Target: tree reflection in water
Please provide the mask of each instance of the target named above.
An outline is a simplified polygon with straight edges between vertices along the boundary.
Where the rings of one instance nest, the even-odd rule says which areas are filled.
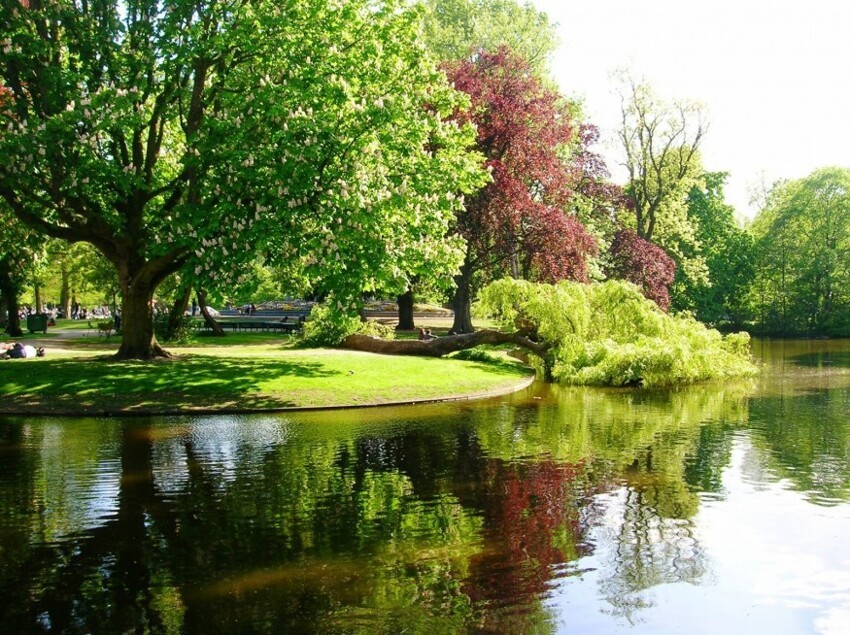
[[[463,588],[477,608],[477,629],[483,632],[532,632],[535,625],[545,624],[549,618],[544,612],[541,601],[548,593],[550,580],[557,575],[562,564],[575,561],[584,552],[581,504],[584,497],[586,471],[584,465],[557,464],[549,458],[527,463],[509,463],[493,460],[488,462],[480,480],[476,498],[483,512],[486,547],[471,558],[470,574]]]
[[[711,564],[699,543],[695,522],[701,499],[723,500],[721,477],[734,438],[755,414],[757,461],[808,488],[824,482],[832,499],[847,493],[848,470],[828,468],[850,433],[837,419],[839,409],[828,410],[829,443],[812,442],[802,450],[783,438],[771,417],[794,417],[791,438],[805,439],[805,429],[820,430],[823,422],[808,421],[786,400],[751,400],[752,386],[733,384],[663,393],[545,389],[531,398],[369,414],[369,421],[357,422],[358,415],[305,415],[297,421],[280,417],[72,422],[0,420],[0,591],[4,598],[0,619],[9,632],[261,632],[384,633],[546,632],[558,628],[552,595],[570,591],[561,582],[591,575],[612,617],[639,622],[641,609],[652,604],[651,589],[664,584],[700,584],[711,578]]]

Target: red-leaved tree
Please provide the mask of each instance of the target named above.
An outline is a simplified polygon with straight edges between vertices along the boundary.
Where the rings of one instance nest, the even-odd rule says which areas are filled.
[[[670,302],[669,289],[674,280],[676,265],[672,258],[660,247],[640,237],[634,230],[624,229],[616,233],[610,248],[611,261],[609,275],[634,283],[642,290],[644,296],[656,302],[664,311],[668,310]]]
[[[525,61],[504,47],[495,52],[480,52],[473,57],[447,66],[446,71],[455,87],[471,96],[471,108],[457,118],[474,121],[478,128],[477,148],[484,156],[492,177],[491,183],[466,201],[465,209],[457,216],[456,231],[466,239],[467,249],[465,260],[457,277],[453,307],[455,314],[453,330],[458,333],[472,333],[470,309],[475,284],[506,273],[549,281],[566,278],[583,281],[587,279],[586,259],[596,251],[595,239],[568,209],[579,189],[601,180],[604,167],[587,149],[585,143],[593,138],[592,128],[580,126],[567,102],[556,92],[544,86]]]

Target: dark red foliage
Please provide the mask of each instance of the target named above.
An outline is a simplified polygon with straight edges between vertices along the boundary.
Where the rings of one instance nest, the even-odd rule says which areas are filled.
[[[569,561],[583,549],[585,527],[579,513],[579,504],[584,493],[585,464],[560,464],[550,460],[542,460],[536,463],[510,464],[494,461],[488,465],[485,481],[482,485],[484,522],[488,533],[487,548],[471,561],[471,573],[464,590],[477,603],[484,603],[491,609],[532,604],[546,591],[549,580],[556,574],[557,567]]]
[[[534,217],[528,219],[523,229],[523,243],[529,247],[525,270],[533,270],[540,281],[551,283],[564,278],[583,282],[588,282],[587,255],[596,253],[597,249],[596,241],[575,217],[566,215],[561,210],[551,207],[539,210]]]
[[[609,275],[629,281],[639,286],[646,297],[654,301],[664,310],[668,310],[670,302],[669,289],[674,280],[676,265],[672,258],[660,247],[638,236],[634,230],[626,229],[616,233],[610,249],[611,263]]]
[[[599,157],[585,148],[595,139],[596,130],[589,126],[580,126],[573,117],[569,105],[556,92],[544,87],[526,62],[503,47],[493,53],[481,52],[472,59],[460,61],[445,69],[456,88],[470,95],[472,106],[468,112],[458,114],[459,120],[475,122],[478,130],[477,148],[484,154],[494,181],[468,201],[465,212],[458,217],[458,230],[467,240],[469,247],[467,263],[474,270],[488,269],[496,275],[512,261],[524,267],[522,274],[548,280],[566,278],[586,280],[586,258],[596,251],[595,240],[569,210],[577,191],[599,181],[606,173]],[[568,160],[563,151],[569,147]]]

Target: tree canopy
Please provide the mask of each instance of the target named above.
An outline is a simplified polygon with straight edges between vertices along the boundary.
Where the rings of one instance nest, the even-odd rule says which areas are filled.
[[[705,109],[698,103],[681,100],[668,101],[659,97],[649,85],[623,73],[620,77],[621,121],[617,134],[624,156],[623,164],[628,174],[626,192],[630,201],[631,218],[627,220],[627,226],[634,228],[640,238],[657,244],[676,260],[680,276],[694,282],[707,282],[704,259],[696,252],[697,243],[695,222],[688,216],[687,195],[698,184],[703,172],[699,149],[707,130]]]
[[[479,51],[493,51],[505,46],[524,59],[537,72],[542,75],[548,65],[549,56],[558,45],[554,24],[550,22],[546,13],[537,10],[529,3],[520,4],[514,0],[418,0],[423,9],[423,34],[429,48],[440,60],[453,61],[468,58]]]
[[[698,149],[707,130],[704,110],[699,104],[683,101],[667,102],[658,97],[647,83],[637,81],[626,74],[620,77],[621,123],[617,133],[624,155],[623,164],[629,176],[628,190],[634,206],[635,228],[639,236],[652,241],[657,232],[672,233],[672,228],[667,226],[684,222],[684,199],[702,173]]]
[[[454,332],[471,332],[470,304],[476,274],[491,280],[507,273],[548,280],[587,279],[587,257],[596,251],[595,240],[570,210],[570,203],[579,187],[597,178],[589,169],[597,164],[585,160],[588,151],[584,144],[589,138],[580,134],[582,127],[569,103],[544,85],[524,60],[504,47],[495,52],[480,52],[474,59],[462,60],[447,66],[447,74],[456,87],[470,96],[472,108],[458,115],[461,120],[475,123],[477,127],[477,148],[484,156],[493,180],[490,184],[465,200],[464,208],[457,216],[455,232],[466,240],[466,252],[460,274],[455,279],[457,289],[453,302],[455,313]]]
[[[6,207],[0,201],[0,223],[4,228],[0,236],[0,322],[6,321],[2,330],[14,336],[22,335],[19,313],[20,309],[20,296],[24,286],[36,266],[36,262],[43,251],[43,246],[37,235],[24,226],[14,222]]]
[[[692,310],[698,319],[715,325],[726,324],[740,328],[748,315],[746,298],[754,273],[753,236],[737,223],[733,207],[725,202],[723,189],[727,175],[723,173],[705,173],[700,184],[693,187],[687,198],[688,217],[695,225],[695,243],[685,250],[687,258],[701,257],[705,262],[708,274],[707,279],[693,281],[684,276],[678,276],[674,288],[673,308],[679,310]]]
[[[443,276],[460,262],[460,241],[443,239],[462,195],[483,182],[478,158],[466,151],[473,133],[445,118],[463,104],[416,44],[418,18],[399,1],[292,0],[283,4],[267,1],[233,5],[215,0],[199,2],[185,0],[90,3],[32,1],[28,6],[5,2],[1,16],[6,28],[0,54],[0,80],[12,91],[11,105],[0,114],[4,131],[0,143],[0,193],[16,217],[34,230],[72,242],[89,241],[117,268],[123,298],[124,330],[119,356],[147,358],[164,354],[153,335],[150,307],[154,289],[169,275],[181,269],[200,281],[214,284],[223,277],[237,279],[258,248],[279,261],[299,260],[308,276],[334,297],[343,311],[365,290],[403,285],[407,271],[421,269]]]
[[[652,300],[663,310],[668,310],[670,303],[670,288],[674,281],[676,269],[675,262],[664,250],[651,242],[640,237],[633,229],[623,229],[616,233],[610,247],[608,269],[611,278],[628,281],[638,286],[646,297]]]
[[[778,334],[807,334],[850,335],[850,222],[850,168],[823,168],[802,179],[777,184],[770,192],[766,206],[755,219],[752,229],[755,238],[756,276],[750,295],[758,328],[764,332]]]

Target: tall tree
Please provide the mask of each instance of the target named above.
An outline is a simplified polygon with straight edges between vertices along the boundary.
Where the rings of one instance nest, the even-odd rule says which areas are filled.
[[[683,100],[666,101],[660,98],[645,81],[637,81],[625,71],[619,77],[621,108],[621,121],[617,134],[624,156],[623,163],[628,175],[626,190],[630,203],[626,226],[634,227],[638,236],[659,246],[676,260],[679,274],[694,283],[707,283],[707,272],[704,260],[698,253],[695,222],[688,216],[687,195],[703,175],[699,149],[707,129],[706,112],[700,104]]]
[[[476,160],[465,151],[470,135],[442,118],[457,106],[456,97],[414,42],[418,19],[398,0],[291,0],[283,4],[269,0],[233,4],[220,0],[141,0],[88,3],[34,0],[27,4],[3,3],[0,18],[5,26],[0,51],[0,80],[13,92],[12,105],[0,115],[5,130],[0,141],[0,193],[19,220],[39,232],[73,242],[90,242],[118,271],[123,305],[123,336],[118,358],[148,358],[167,355],[154,337],[151,310],[153,292],[166,277],[180,269],[208,285],[241,276],[243,264],[261,244],[276,258],[301,261],[308,274],[336,294],[341,310],[366,287],[404,285],[404,263],[429,261],[432,270],[451,270],[459,260],[459,243],[442,239],[462,194],[481,182]]]
[[[537,72],[543,74],[548,65],[549,57],[558,45],[556,25],[550,22],[547,14],[538,10],[530,3],[521,4],[514,0],[418,0],[423,7],[423,35],[428,47],[441,61],[454,61],[466,58],[480,50],[496,51],[499,47],[505,46],[523,58]]]
[[[28,280],[30,272],[42,251],[38,237],[19,224],[12,222],[8,212],[0,202],[0,224],[4,224],[4,229],[0,236],[0,322],[5,317],[5,332],[12,336],[19,336],[23,334],[20,321],[20,296]]]
[[[702,173],[698,150],[707,129],[703,107],[695,103],[682,101],[666,102],[660,99],[646,82],[638,82],[625,73],[620,76],[621,122],[617,134],[625,156],[623,164],[629,177],[628,189],[633,205],[635,228],[641,238],[652,241],[657,231],[668,225],[686,222],[684,201],[691,188]]]
[[[760,328],[769,333],[850,335],[850,212],[850,168],[823,168],[802,179],[778,184],[768,198],[768,204],[759,214],[753,224],[756,260],[756,279],[751,296]]]
[[[452,303],[455,314],[452,330],[458,333],[473,332],[470,307],[477,279],[508,271],[513,266],[517,275],[519,258],[540,279],[551,281],[564,278],[583,280],[587,278],[587,258],[596,248],[593,238],[568,209],[583,176],[570,168],[570,144],[580,152],[585,150],[571,106],[555,92],[545,87],[526,62],[504,47],[493,53],[481,52],[472,60],[464,60],[447,66],[447,74],[456,87],[470,95],[472,110],[459,115],[461,120],[474,122],[478,128],[477,147],[486,159],[486,165],[492,176],[492,183],[466,199],[463,211],[457,215],[456,232],[466,240],[466,253],[456,281],[456,291]]]
[[[442,61],[452,63],[462,59],[470,59],[482,50],[493,51],[505,46],[519,55],[541,76],[545,76],[550,55],[557,46],[556,26],[549,22],[548,16],[527,3],[522,5],[514,0],[417,0],[416,4],[422,9],[422,34],[429,51]],[[413,309],[417,291],[412,286],[398,297],[399,315],[398,330],[411,330],[415,328]]]
[[[708,281],[695,283],[678,274],[674,287],[673,307],[680,310],[684,309],[693,310],[699,320],[716,324],[726,324],[740,328],[747,316],[746,295],[754,274],[754,254],[751,234],[741,227],[736,220],[734,208],[725,202],[723,188],[727,175],[723,173],[706,173],[701,180],[701,184],[692,188],[687,200],[689,219],[696,224],[697,247],[685,255],[691,257],[698,255],[704,259],[708,270]]]
[[[114,267],[101,256],[99,252],[88,243],[77,243],[70,245],[64,241],[50,238],[46,243],[46,286],[49,292],[49,296],[58,301],[58,305],[64,317],[70,317],[74,299],[83,291],[94,291],[98,293],[101,300],[110,304],[115,309],[114,300],[118,293],[118,282]],[[13,218],[11,222],[21,223]]]

